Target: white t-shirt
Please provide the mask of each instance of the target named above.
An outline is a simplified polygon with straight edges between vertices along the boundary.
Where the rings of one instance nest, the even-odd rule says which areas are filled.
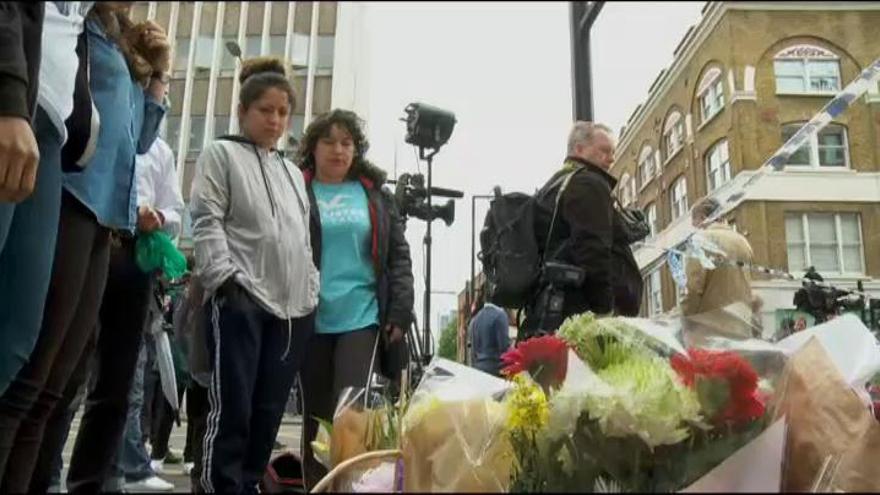
[[[173,152],[165,141],[158,137],[146,154],[136,155],[136,179],[138,206],[148,206],[160,211],[164,217],[165,223],[164,230],[173,237],[177,236],[181,229],[181,216],[184,206],[178,181]]]
[[[45,2],[45,11],[41,43],[41,54],[39,76],[38,104],[45,111],[59,131],[62,138],[62,143],[66,142],[67,136],[64,122],[73,111],[73,99],[78,61],[76,50],[77,40],[84,27],[84,19],[94,2]]]

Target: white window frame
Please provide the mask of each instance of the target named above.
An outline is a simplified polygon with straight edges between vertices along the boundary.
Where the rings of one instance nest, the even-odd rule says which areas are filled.
[[[698,98],[700,105],[700,114],[701,118],[700,123],[699,130],[716,116],[721,113],[725,106],[724,81],[721,68],[714,67],[708,70],[700,84],[698,92]],[[707,106],[707,102],[711,103],[708,106],[710,113],[706,114]],[[717,106],[713,104],[717,102]]]
[[[823,130],[828,129],[831,125],[841,129],[843,136],[844,166],[822,165],[819,161],[819,132],[810,136],[806,144],[808,148],[810,163],[806,164],[786,164],[786,171],[799,170],[805,169],[810,170],[820,169],[825,170],[847,170],[851,169],[850,152],[848,138],[848,130],[846,126],[835,122],[830,122]],[[783,125],[781,131],[784,139],[784,128],[790,126],[801,126],[805,124],[804,122],[791,122]]]
[[[657,211],[656,202],[650,204],[645,208],[646,214],[646,218],[648,222],[650,230],[649,238],[654,238],[659,231],[659,226],[657,223]]]
[[[663,135],[663,141],[666,148],[666,157],[664,165],[668,164],[671,160],[675,158],[684,147],[685,141],[685,136],[684,117],[678,112],[674,112],[667,120]]]
[[[726,184],[731,180],[731,172],[729,144],[727,139],[722,139],[715,143],[705,154],[704,161],[707,178],[707,186],[708,192],[712,192]],[[717,168],[712,168],[713,160],[717,152],[719,162],[723,155],[721,154],[722,146],[726,151],[726,160],[720,163]],[[721,181],[714,184],[715,173],[720,171]]]
[[[632,184],[634,178],[627,173],[624,173],[619,184],[619,191],[620,203],[625,207],[630,205],[635,199],[634,188]]]
[[[670,191],[670,200],[672,221],[674,222],[687,213],[688,209],[687,184],[685,175],[682,175],[674,181]],[[678,210],[677,205],[681,205],[680,212],[676,211]],[[678,192],[681,192],[681,196],[676,198]]]
[[[647,277],[647,285],[649,290],[647,292],[648,300],[647,309],[649,318],[663,313],[663,299],[662,286],[661,265],[650,272]],[[659,297],[655,298],[654,285],[655,279],[658,291],[656,293]]]
[[[836,95],[842,88],[843,81],[840,66],[840,59],[838,55],[826,49],[812,45],[795,45],[778,52],[774,58],[774,81],[777,95]],[[817,61],[832,61],[837,63],[837,87],[829,90],[825,90],[815,91],[810,89],[810,62]],[[786,61],[797,61],[802,63],[803,70],[802,77],[805,89],[801,91],[780,90],[778,84],[776,73],[776,62],[784,62]]]
[[[833,212],[835,226],[836,244],[836,249],[838,260],[838,266],[842,268],[836,272],[832,272],[828,270],[818,270],[821,272],[827,272],[837,276],[850,277],[859,277],[864,275],[866,270],[866,263],[864,251],[864,235],[860,212]],[[843,250],[844,247],[842,231],[841,215],[853,215],[856,219],[859,238],[859,252],[860,256],[861,272],[852,271],[848,271],[845,265]],[[809,218],[810,212],[787,212],[786,217],[793,215],[799,216],[804,241],[805,265],[804,269],[814,265],[812,260],[810,234]],[[786,253],[788,257],[789,244],[788,239],[788,233],[786,230]],[[790,259],[788,265],[790,270],[792,270]],[[827,212],[812,212],[813,214],[818,213],[829,213]]]
[[[640,155],[640,160],[638,166],[638,173],[640,185],[639,186],[639,191],[643,190],[647,184],[649,184],[657,174],[657,165],[654,158],[654,153],[650,146],[645,146]],[[650,162],[650,172],[646,177],[645,170]]]

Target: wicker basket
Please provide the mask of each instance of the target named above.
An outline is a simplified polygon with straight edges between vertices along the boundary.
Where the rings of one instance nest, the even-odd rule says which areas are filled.
[[[313,493],[323,493],[329,489],[336,478],[345,473],[346,471],[359,464],[367,461],[383,459],[396,459],[400,458],[402,454],[400,450],[395,449],[393,450],[387,450],[367,452],[347,460],[341,463],[334,468],[323,478],[315,485],[311,491]]]

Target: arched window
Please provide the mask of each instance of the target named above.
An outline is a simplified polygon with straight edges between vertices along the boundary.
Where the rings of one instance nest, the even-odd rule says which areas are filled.
[[[640,187],[643,187],[653,179],[656,169],[656,165],[654,162],[654,154],[652,148],[648,145],[643,147],[639,156],[638,167],[638,172],[640,183]]]
[[[728,141],[723,139],[710,148],[705,154],[704,158],[708,181],[708,191],[711,192],[730,180],[731,176],[728,145]]]
[[[777,94],[821,94],[838,92],[841,88],[841,82],[839,57],[831,51],[818,46],[801,44],[789,47],[777,53],[774,59],[774,68]]]
[[[720,68],[716,67],[711,67],[704,75],[699,84],[697,94],[700,102],[701,114],[701,122],[704,123],[708,121],[723,109],[724,105],[724,96],[722,72]]]
[[[659,231],[659,226],[657,223],[657,213],[656,204],[652,203],[645,209],[646,213],[647,221],[650,228],[650,237],[653,238]]]
[[[666,162],[670,159],[683,147],[684,141],[684,120],[678,111],[675,111],[670,114],[665,123],[663,135],[666,148]]]
[[[628,173],[624,173],[619,183],[619,191],[620,201],[623,206],[628,206],[635,199],[634,188],[634,181]]]

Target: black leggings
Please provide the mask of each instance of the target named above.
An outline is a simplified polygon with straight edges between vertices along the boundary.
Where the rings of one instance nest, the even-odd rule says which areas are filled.
[[[332,422],[339,395],[347,387],[366,387],[371,360],[378,335],[377,327],[372,326],[358,331],[335,334],[315,334],[309,343],[308,352],[301,375],[303,398],[303,421],[302,446],[304,471],[306,484],[310,488],[326,474],[324,467],[314,459],[311,443],[317,435],[318,422],[313,418],[317,417]]]

